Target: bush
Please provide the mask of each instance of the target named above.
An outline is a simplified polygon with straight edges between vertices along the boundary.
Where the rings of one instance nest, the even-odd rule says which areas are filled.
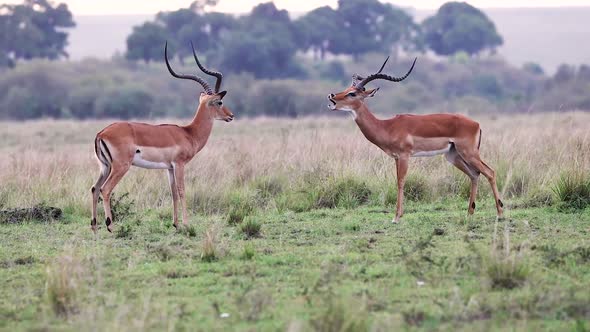
[[[151,93],[143,87],[131,86],[120,86],[108,90],[104,93],[96,100],[95,115],[100,118],[110,118],[129,119],[134,117],[139,118],[145,118],[150,116],[152,112],[152,107],[154,100]]]

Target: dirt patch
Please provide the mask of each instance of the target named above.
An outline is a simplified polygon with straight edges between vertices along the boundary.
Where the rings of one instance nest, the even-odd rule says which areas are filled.
[[[40,205],[29,208],[19,208],[4,210],[0,211],[0,224],[16,224],[21,223],[26,221],[49,222],[61,219],[63,215],[62,210],[58,208]]]

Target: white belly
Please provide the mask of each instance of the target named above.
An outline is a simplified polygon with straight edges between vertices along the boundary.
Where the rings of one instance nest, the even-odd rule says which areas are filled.
[[[132,165],[143,168],[150,169],[168,169],[172,168],[172,166],[166,163],[162,162],[155,162],[143,159],[140,153],[136,153],[133,158]]]
[[[428,151],[419,151],[412,154],[412,157],[428,157],[443,154],[449,152],[452,145],[450,144],[444,149]]]

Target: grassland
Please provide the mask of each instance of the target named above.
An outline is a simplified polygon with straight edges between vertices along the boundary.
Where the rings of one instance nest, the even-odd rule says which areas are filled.
[[[497,169],[500,187],[507,205],[506,220],[496,221],[488,186],[482,180],[476,215],[466,217],[468,181],[441,158],[413,159],[407,189],[409,199],[402,224],[390,224],[395,196],[393,162],[364,139],[351,120],[332,118],[292,120],[257,119],[217,125],[209,145],[187,168],[187,186],[191,225],[176,232],[171,226],[171,200],[164,172],[134,169],[117,188],[117,229],[109,235],[103,225],[96,238],[90,231],[89,191],[98,170],[92,155],[92,137],[106,122],[41,121],[22,123],[0,123],[0,207],[7,208],[44,204],[64,209],[63,220],[0,225],[0,330],[262,330],[317,331],[466,330],[582,330],[590,328],[590,207],[590,114],[570,113],[505,117],[476,117],[483,125],[482,157]]]

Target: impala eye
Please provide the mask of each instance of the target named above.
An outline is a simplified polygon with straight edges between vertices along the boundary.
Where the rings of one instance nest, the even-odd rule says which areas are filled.
[[[222,106],[223,104],[223,102],[222,101],[218,101],[217,104],[218,106]]]
[[[352,97],[356,97],[356,93],[354,92],[349,92],[347,95],[347,96]]]

